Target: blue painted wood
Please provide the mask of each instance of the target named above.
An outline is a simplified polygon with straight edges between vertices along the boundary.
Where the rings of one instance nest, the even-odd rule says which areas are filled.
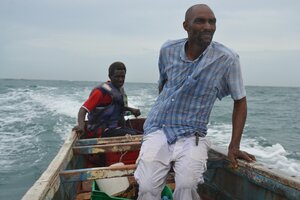
[[[139,142],[130,142],[126,143],[121,143],[117,145],[115,144],[94,145],[90,146],[77,146],[73,147],[73,150],[74,154],[94,154],[110,152],[119,152],[132,151],[139,150],[141,145],[141,143]]]
[[[208,165],[208,171],[204,175],[205,182],[203,186],[199,186],[199,190],[203,193],[208,195],[213,199],[221,200],[228,199],[254,200],[259,199],[266,200],[270,199],[271,200],[275,199],[278,200],[288,199],[293,200],[300,199],[300,193],[299,189],[285,184],[284,181],[279,181],[281,180],[270,175],[268,177],[267,173],[260,173],[261,171],[255,168],[241,166],[237,169],[233,169],[228,161],[229,160],[224,159],[223,162],[217,162],[211,163],[210,162],[211,166]]]

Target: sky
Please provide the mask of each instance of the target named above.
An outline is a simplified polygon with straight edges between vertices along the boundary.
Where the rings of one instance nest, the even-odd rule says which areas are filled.
[[[279,0],[253,0],[249,1],[231,0],[212,0],[208,1],[172,0],[153,1],[139,0],[15,0],[0,0],[0,78],[28,79],[61,80],[104,81],[108,79],[107,74],[108,66],[115,61],[121,61],[125,63],[127,68],[126,82],[137,82],[156,83],[158,79],[158,56],[160,47],[165,41],[188,37],[182,26],[185,12],[192,4],[205,3],[211,7],[217,19],[217,29],[214,36],[214,40],[223,44],[237,52],[240,58],[245,85],[266,86],[285,86],[300,87],[300,63],[299,59],[300,49],[300,1],[296,0],[285,1]]]

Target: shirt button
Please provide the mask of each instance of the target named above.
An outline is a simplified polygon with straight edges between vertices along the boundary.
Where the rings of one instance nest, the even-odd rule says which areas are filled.
[[[172,103],[174,100],[175,99],[171,99]]]
[[[165,124],[163,124],[162,127],[165,127]]]

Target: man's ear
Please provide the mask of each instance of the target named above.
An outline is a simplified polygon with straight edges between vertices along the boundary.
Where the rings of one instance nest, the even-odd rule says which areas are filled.
[[[187,32],[189,29],[188,22],[184,21],[183,23],[183,27]]]

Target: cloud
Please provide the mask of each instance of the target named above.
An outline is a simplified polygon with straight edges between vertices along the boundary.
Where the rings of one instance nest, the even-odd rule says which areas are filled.
[[[156,82],[158,77],[157,66],[157,59],[159,50],[162,44],[167,40],[186,37],[186,33],[182,27],[185,10],[199,1],[173,1],[169,0],[157,2],[141,0],[119,1],[114,0],[108,1],[87,0],[87,1],[72,0],[39,1],[35,0],[25,1],[12,1],[2,0],[0,4],[0,65],[1,71],[0,78],[18,78],[88,80],[106,79],[106,69],[109,64],[116,60],[125,61],[130,70],[128,74],[128,81],[137,82],[137,81]],[[267,83],[265,81],[256,79],[257,75],[252,69],[260,69],[269,70],[269,65],[278,68],[282,72],[286,67],[278,64],[283,62],[287,66],[291,65],[292,74],[300,74],[299,69],[295,67],[299,65],[298,58],[286,56],[291,52],[299,52],[300,44],[300,29],[297,25],[300,17],[298,13],[299,2],[287,3],[277,0],[273,1],[267,0],[262,2],[257,0],[249,2],[235,0],[221,1],[202,1],[211,6],[217,18],[217,29],[214,39],[237,51],[240,55],[246,75],[246,84],[278,84],[278,80],[270,78]],[[278,73],[272,70],[268,73],[273,73],[276,78]],[[299,81],[295,80],[293,84],[300,85]],[[282,81],[290,82],[290,78]],[[105,72],[100,74],[99,69]],[[280,56],[280,62],[276,56]]]

